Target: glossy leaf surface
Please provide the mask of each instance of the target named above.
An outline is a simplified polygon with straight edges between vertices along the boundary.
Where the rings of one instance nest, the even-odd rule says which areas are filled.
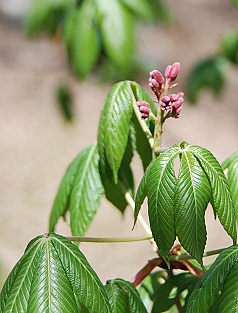
[[[101,198],[104,191],[101,180],[98,167],[99,157],[96,142],[82,151],[71,164],[65,174],[60,185],[52,210],[50,218],[50,231],[53,231],[59,217],[63,216],[68,209],[70,212],[70,220],[71,230],[73,235],[83,236],[87,230],[100,204]]]
[[[104,169],[106,167],[105,162],[108,162],[113,174],[114,183],[117,183],[118,179],[118,174],[125,151],[127,145],[130,128],[130,122],[132,115],[133,111],[131,94],[126,81],[122,81],[114,85],[108,94],[106,100],[103,110],[101,114],[98,132],[98,141],[100,161]]]
[[[224,169],[228,169],[228,180],[232,196],[234,203],[236,214],[236,219],[238,219],[238,192],[237,194],[238,186],[238,151],[234,153],[222,164],[222,168]]]
[[[147,311],[141,299],[137,290],[134,286],[134,285],[127,281],[119,278],[113,280],[107,281],[107,285],[111,285],[110,289],[111,291],[111,296],[113,297],[117,297],[119,293],[119,292],[118,288],[115,288],[115,286],[119,287],[125,296],[124,303],[126,303],[126,310],[124,311],[114,311],[119,313],[123,312],[130,313],[138,312],[136,313],[147,313]],[[120,291],[120,303],[122,298],[122,293]],[[118,304],[122,309],[122,306],[119,302]],[[108,301],[112,301],[112,299],[110,300]],[[115,301],[114,298],[113,301]]]
[[[235,279],[237,272],[238,245],[229,248],[225,250],[220,254],[212,265],[207,271],[204,275],[199,281],[195,287],[189,299],[187,308],[186,313],[196,313],[205,312],[209,312],[209,309],[213,304],[216,300],[219,292],[221,289],[221,297],[218,301],[219,312],[236,312],[235,309],[237,306],[236,300],[238,296],[237,288],[234,288],[236,284],[237,279]],[[233,304],[234,306],[232,310],[224,311],[223,308],[231,308]]]
[[[94,313],[103,312],[110,313],[111,311],[107,296],[104,287],[98,277],[89,264],[84,256],[75,245],[63,237],[55,234],[49,234],[36,237],[29,244],[23,256],[16,265],[8,277],[2,290],[0,300],[1,308],[1,312],[7,313],[28,312],[83,312],[80,308],[86,308],[87,312]]]
[[[191,255],[197,259],[199,263],[202,263],[202,256],[206,242],[206,230],[204,214],[211,196],[211,187],[206,175],[197,160],[190,152],[184,151],[181,155],[181,161],[177,182],[175,194],[175,222],[176,234],[181,244]]]
[[[158,246],[161,255],[168,263],[168,253],[174,242],[176,236],[175,229],[175,212],[174,201],[176,182],[176,177],[174,171],[174,160],[179,154],[179,146],[174,145],[159,156],[150,166],[146,177],[148,197],[148,211],[151,228],[153,236]]]
[[[199,146],[189,146],[189,151],[194,154],[208,178],[211,186],[212,194],[212,203],[214,211],[218,216],[221,223],[228,234],[233,240],[235,244],[237,236],[236,231],[236,224],[234,204],[232,198],[228,182],[224,174],[220,164],[210,151],[206,149]]]

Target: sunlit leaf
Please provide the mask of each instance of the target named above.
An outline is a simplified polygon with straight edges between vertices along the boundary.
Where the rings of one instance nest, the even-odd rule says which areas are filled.
[[[94,143],[82,151],[76,158],[69,167],[64,176],[55,199],[50,218],[50,231],[54,230],[56,223],[60,216],[64,215],[68,209],[70,212],[70,222],[71,230],[73,235],[83,236],[87,230],[100,204],[101,198],[104,191],[101,180],[98,167],[99,157],[97,149],[97,143]]]
[[[184,151],[181,156],[181,163],[179,171],[175,194],[175,222],[176,234],[184,249],[185,249],[201,263],[202,263],[202,257],[206,242],[206,230],[204,214],[211,196],[211,187],[206,175],[195,157],[191,153]]]
[[[238,192],[237,194],[238,186],[238,151],[234,153],[228,158],[226,159],[222,165],[223,170],[224,169],[228,169],[228,180],[232,196],[234,202],[234,206],[236,211],[236,219],[238,219]]]
[[[108,94],[103,110],[101,114],[98,132],[98,141],[99,151],[101,166],[105,168],[106,161],[112,170],[114,183],[117,183],[118,179],[118,174],[128,141],[128,139],[130,128],[130,121],[132,116],[133,110],[132,103],[131,92],[126,81],[118,83],[114,85]]]
[[[176,236],[175,229],[175,214],[174,199],[176,183],[176,177],[174,171],[174,160],[179,154],[179,146],[174,145],[159,156],[151,165],[148,170],[146,178],[148,202],[148,211],[151,229],[154,238],[158,246],[161,255],[168,264],[168,253],[174,242]]]
[[[236,231],[236,224],[234,204],[232,198],[229,185],[227,180],[221,167],[219,163],[210,151],[204,148],[197,146],[189,146],[189,151],[191,151],[197,159],[207,176],[209,180],[211,186],[212,192],[212,198],[211,202],[214,210],[227,233],[232,239],[235,244],[237,236]]]
[[[85,312],[80,309],[86,308],[87,312],[93,313],[104,312],[110,313],[111,311],[106,292],[103,285],[94,271],[89,264],[84,256],[75,245],[63,237],[55,234],[41,235],[31,241],[24,254],[8,277],[3,288],[0,296],[1,312],[9,313],[26,312],[56,312]]]
[[[127,6],[133,13],[140,17],[148,20],[152,20],[153,18],[153,13],[152,8],[150,4],[147,0],[133,0],[135,1],[127,0],[121,0],[121,2]]]

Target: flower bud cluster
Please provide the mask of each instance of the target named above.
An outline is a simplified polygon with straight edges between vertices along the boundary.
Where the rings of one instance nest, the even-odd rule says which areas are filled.
[[[164,77],[158,70],[154,70],[150,72],[149,83],[149,85],[157,97],[158,98],[164,94],[165,94],[171,82],[173,82],[177,77],[178,73],[180,69],[180,63],[178,62],[173,63],[175,64],[169,65],[167,66],[165,72]]]
[[[137,101],[137,105],[141,113],[141,119],[145,119],[144,120],[148,118],[150,113],[150,104],[147,102],[142,100],[138,100],[140,101]]]
[[[182,104],[184,101],[184,93],[182,92],[177,93],[179,94],[171,94],[168,96],[163,96],[161,99],[161,109],[167,113],[165,117],[170,117],[179,118],[181,115]]]
[[[165,70],[164,77],[159,70],[155,70],[151,71],[149,79],[149,85],[156,96],[158,101],[159,101],[161,110],[164,111],[162,119],[163,123],[169,117],[179,118],[181,115],[182,104],[184,101],[184,93],[182,92],[175,94],[166,95],[168,90],[178,85],[176,84],[170,85],[176,79],[180,69],[180,62],[176,62],[171,65],[168,65]],[[151,112],[149,103],[145,101],[141,100],[137,101],[137,105],[141,113],[141,119],[146,119],[150,116],[156,123],[157,117]]]

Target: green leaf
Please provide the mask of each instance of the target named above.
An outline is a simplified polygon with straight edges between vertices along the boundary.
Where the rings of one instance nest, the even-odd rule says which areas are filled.
[[[204,218],[204,214],[211,196],[211,187],[206,175],[193,154],[184,150],[181,157],[181,163],[176,186],[175,197],[175,222],[176,234],[182,246],[201,264],[202,262],[202,257],[206,242],[206,228]]]
[[[103,43],[103,47],[107,55],[112,62],[117,66],[119,71],[127,71],[131,67],[131,63],[134,49],[134,19],[131,13],[121,4],[119,0],[110,0],[110,6],[107,0],[97,0],[95,3],[98,9],[98,14],[100,17],[100,29]]]
[[[232,239],[235,244],[237,236],[236,231],[236,226],[235,211],[233,202],[229,186],[225,176],[219,163],[210,151],[204,148],[197,146],[189,146],[188,150],[193,153],[195,157],[201,165],[209,180],[211,186],[212,192],[212,198],[211,202],[213,206],[213,208],[225,230]]]
[[[50,231],[53,231],[58,218],[64,214],[68,209],[70,212],[70,223],[72,235],[83,236],[87,230],[101,202],[101,197],[104,192],[98,168],[99,157],[96,142],[82,151],[71,164],[62,181],[53,206],[50,218]]]
[[[147,0],[133,0],[135,1],[127,0],[121,0],[122,3],[126,6],[136,15],[146,20],[150,20],[149,21],[153,20],[153,13],[152,8]]]
[[[231,62],[237,64],[238,62],[238,33],[236,29],[230,29],[230,30],[226,32],[222,40],[221,45],[223,55]]]
[[[187,80],[186,93],[189,100],[193,103],[197,102],[199,94],[204,88],[208,88],[212,90],[218,96],[224,85],[224,72],[225,66],[227,62],[223,57],[219,56],[214,56],[198,62],[191,71]]]
[[[101,116],[99,124],[98,135],[98,140],[99,152],[101,165],[104,169],[107,161],[112,171],[114,183],[116,184],[118,180],[118,174],[128,141],[128,139],[130,128],[130,123],[132,115],[133,110],[132,106],[132,102],[131,91],[126,81],[120,82],[114,85],[108,94]]]
[[[128,304],[127,297],[125,293],[122,289],[115,284],[107,282],[106,286],[105,287],[108,297],[110,305],[112,310],[111,313],[122,313],[127,312]]]
[[[225,283],[228,276],[237,262],[238,252],[238,245],[229,248],[225,250],[220,254],[212,265],[198,282],[190,296],[188,302],[186,313],[196,313],[207,312],[212,305],[216,299],[219,291],[225,287],[224,283]],[[230,300],[224,302],[222,305],[226,305]],[[228,279],[228,288],[230,288],[230,283]],[[219,311],[222,312],[230,312],[229,310],[227,311]],[[237,289],[233,289],[236,290],[236,296],[237,298]]]
[[[86,308],[88,312],[92,313],[105,312],[111,312],[107,296],[104,287],[98,277],[89,264],[84,256],[75,245],[63,237],[55,234],[49,234],[36,237],[28,246],[24,254],[8,277],[6,281],[0,296],[1,310],[6,313],[29,312],[82,312],[80,308]]]
[[[238,192],[237,194],[238,186],[238,151],[234,153],[222,164],[223,169],[229,168],[228,169],[228,182],[230,187],[231,193],[234,203],[234,205],[236,213],[236,218],[238,221]]]
[[[133,228],[135,226],[140,209],[147,195],[147,171],[143,176],[138,187],[136,194],[135,201],[134,218],[134,224]]]
[[[158,246],[161,255],[169,266],[168,255],[169,251],[173,244],[176,236],[175,229],[174,195],[176,184],[176,179],[173,166],[175,158],[179,155],[179,146],[174,145],[159,156],[151,165],[148,170],[146,178],[148,202],[148,209],[150,224],[153,236]]]
[[[133,312],[140,313],[147,313],[146,309],[140,297],[138,292],[134,286],[134,285],[127,281],[119,278],[116,279],[112,280],[111,280],[106,283],[108,284],[115,285],[119,287],[124,293],[126,295],[127,301],[127,313],[135,313]],[[124,311],[119,311],[122,312]]]
[[[33,0],[30,10],[26,19],[25,24],[26,30],[29,36],[33,36],[37,35],[41,32],[44,31],[53,37],[58,27],[62,24],[62,18],[67,10],[72,6],[72,2],[65,0]]]
[[[77,14],[73,18],[74,27],[72,28],[73,34],[70,36],[73,36],[72,45],[72,60],[74,68],[76,72],[80,77],[85,78],[91,71],[95,65],[99,56],[99,41],[96,28],[95,21],[95,9],[93,1],[84,1],[81,6],[77,9]]]
[[[236,262],[232,269],[226,278],[226,280],[222,288],[221,297],[220,295],[218,313],[228,312],[230,313],[234,313],[238,312],[238,282],[237,278],[238,272],[238,262]]]

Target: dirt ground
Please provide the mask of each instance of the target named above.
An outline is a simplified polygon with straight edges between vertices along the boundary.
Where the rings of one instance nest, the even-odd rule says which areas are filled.
[[[29,42],[18,25],[0,15],[0,217],[0,260],[3,280],[22,254],[29,240],[37,235],[47,231],[49,213],[60,181],[67,166],[81,149],[96,139],[97,133],[97,125],[105,97],[112,85],[99,83],[96,77],[92,76],[85,82],[80,82],[74,79],[67,66],[65,53],[61,47],[45,38]],[[141,26],[137,33],[139,54],[162,71],[166,65],[178,61],[182,64],[179,76],[180,88],[182,90],[188,71],[197,59],[212,54],[217,51],[221,35],[231,27],[237,27],[238,12],[229,1],[219,0],[207,1],[169,0],[175,15],[175,24],[168,27]],[[197,144],[210,149],[219,161],[223,161],[226,157],[238,149],[238,109],[237,100],[238,71],[236,67],[227,68],[227,83],[224,92],[217,100],[209,91],[202,93],[196,106],[191,106],[187,101],[183,106],[182,119],[168,121],[164,131],[164,148],[184,140],[192,144]],[[123,244],[82,244],[81,248],[104,283],[109,278],[120,277],[129,279],[151,258],[155,256],[148,242]],[[87,235],[100,236],[121,236],[144,235],[143,229],[138,225],[132,234],[131,230],[133,218],[129,208],[124,217],[104,200]],[[58,110],[55,100],[54,90],[61,82],[69,84],[73,92],[75,103],[75,121],[73,125],[66,124]],[[207,249],[213,249],[230,245],[231,241],[217,221],[213,220],[211,209],[206,212],[208,228],[208,240]],[[60,221],[56,232],[66,235],[70,234],[68,226]],[[146,77],[139,82],[149,91]],[[142,173],[137,169],[137,182]],[[139,163],[136,158],[134,167],[138,169]],[[146,209],[143,213],[146,218]]]

